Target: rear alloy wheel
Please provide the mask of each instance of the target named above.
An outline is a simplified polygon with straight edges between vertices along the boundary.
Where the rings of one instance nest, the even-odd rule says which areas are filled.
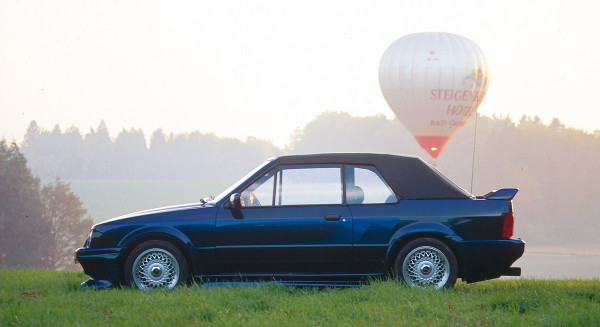
[[[128,285],[133,285],[139,289],[146,290],[156,288],[164,288],[171,289],[187,281],[188,271],[187,263],[181,252],[173,244],[160,240],[154,240],[145,242],[137,246],[128,257],[125,263],[125,280]]]
[[[452,287],[455,283],[457,278],[457,261],[451,249],[444,243],[439,240],[432,238],[422,238],[411,241],[401,249],[396,258],[394,265],[394,271],[397,277],[412,287],[419,287],[423,288],[432,287],[436,289]]]

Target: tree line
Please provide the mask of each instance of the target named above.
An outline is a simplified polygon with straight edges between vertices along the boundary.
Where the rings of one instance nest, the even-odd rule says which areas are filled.
[[[9,144],[4,140],[0,140],[0,268],[25,268],[70,269],[74,267],[73,258],[73,251],[77,246],[81,246],[92,224],[92,219],[86,213],[79,198],[70,191],[69,184],[58,179],[45,185],[41,185],[39,178],[35,177],[27,166],[26,159],[15,143]]]
[[[103,120],[97,128],[83,134],[74,126],[62,131],[58,125],[51,130],[43,130],[33,120],[27,129],[22,146],[25,155],[34,174],[44,180],[53,179],[57,177],[67,180],[90,179],[230,179],[232,174],[236,174],[238,169],[250,169],[265,159],[281,152],[276,146],[269,142],[249,136],[245,142],[231,138],[220,138],[214,135],[198,132],[174,134],[165,134],[160,128],[152,133],[147,144],[146,137],[141,129],[121,130],[116,137],[112,138]]]

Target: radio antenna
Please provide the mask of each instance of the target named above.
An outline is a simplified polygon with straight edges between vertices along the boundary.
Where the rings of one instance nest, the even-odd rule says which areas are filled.
[[[473,194],[473,189],[474,171],[475,157],[476,149],[477,129],[478,117],[478,113],[476,110],[475,115],[475,122],[474,135],[473,148],[472,167],[471,182],[471,186],[470,193]]]

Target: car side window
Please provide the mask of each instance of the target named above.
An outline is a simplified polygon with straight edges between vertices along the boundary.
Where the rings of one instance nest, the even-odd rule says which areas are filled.
[[[354,166],[350,165],[346,167],[346,188],[347,204],[373,204],[396,203],[398,200],[391,189],[379,173],[375,167],[369,166]]]
[[[269,206],[273,206],[273,195],[275,175],[275,170],[272,170],[264,175],[258,180],[252,184],[247,188],[241,192],[240,197],[241,203],[243,207]]]
[[[308,205],[331,204],[342,204],[343,196],[343,187],[341,173],[341,165],[305,165],[301,166],[280,166],[277,176],[275,200],[276,205]]]

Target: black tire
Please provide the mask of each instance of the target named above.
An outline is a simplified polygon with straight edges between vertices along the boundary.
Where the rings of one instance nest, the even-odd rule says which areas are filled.
[[[457,278],[458,264],[455,256],[451,249],[443,242],[434,238],[421,238],[410,241],[399,252],[394,262],[394,272],[396,277],[410,286],[423,288],[432,287],[436,289],[452,287],[455,283]]]
[[[171,289],[188,281],[188,264],[180,250],[175,246],[168,242],[160,240],[151,240],[140,244],[130,253],[125,262],[124,269],[124,274],[126,285],[145,290],[156,288],[164,288]]]

